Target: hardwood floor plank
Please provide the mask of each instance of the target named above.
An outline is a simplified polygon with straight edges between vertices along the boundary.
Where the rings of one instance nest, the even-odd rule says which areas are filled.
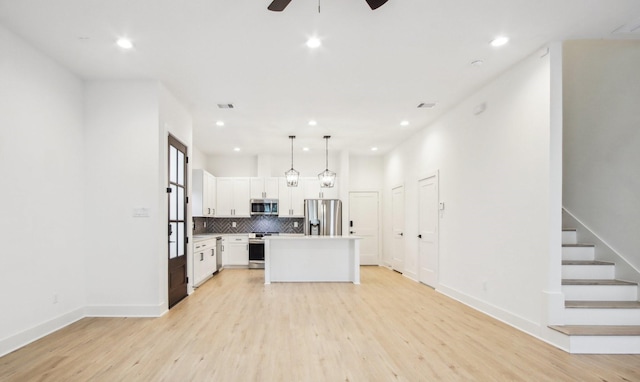
[[[354,381],[591,381],[640,380],[640,355],[570,355],[385,268],[361,267],[361,285],[342,283],[276,283],[264,286],[262,270],[226,269],[204,284],[161,318],[86,318],[12,353],[0,358],[0,381]]]

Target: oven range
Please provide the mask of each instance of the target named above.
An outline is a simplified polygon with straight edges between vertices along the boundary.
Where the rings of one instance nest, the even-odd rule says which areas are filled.
[[[278,232],[254,232],[255,237],[249,237],[249,268],[254,269],[264,269],[265,264],[264,257],[264,236],[278,235]]]

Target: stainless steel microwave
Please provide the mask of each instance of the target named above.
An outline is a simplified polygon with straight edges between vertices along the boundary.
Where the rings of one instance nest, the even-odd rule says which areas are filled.
[[[278,215],[278,199],[250,199],[251,215]]]

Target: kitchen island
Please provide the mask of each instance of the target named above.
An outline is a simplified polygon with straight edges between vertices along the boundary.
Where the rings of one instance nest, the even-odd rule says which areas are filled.
[[[265,240],[265,285],[274,282],[351,282],[355,284],[360,284],[359,237],[351,236],[267,236]]]

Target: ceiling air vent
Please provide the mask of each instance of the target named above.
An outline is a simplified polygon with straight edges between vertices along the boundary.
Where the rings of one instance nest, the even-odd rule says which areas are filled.
[[[640,34],[640,19],[636,19],[636,20],[630,22],[626,24],[621,26],[612,32],[614,34]]]
[[[235,106],[231,103],[228,103],[224,104],[217,104],[218,108],[223,109],[233,109],[234,107]]]
[[[429,109],[435,107],[436,103],[421,103],[416,107],[419,108],[424,108]]]

